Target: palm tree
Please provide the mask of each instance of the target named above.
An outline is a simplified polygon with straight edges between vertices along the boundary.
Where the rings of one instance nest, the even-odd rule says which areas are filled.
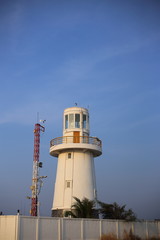
[[[67,211],[65,214],[65,216],[69,216],[69,215],[74,218],[95,218],[95,202],[94,200],[90,200],[86,198],[81,199],[83,200],[78,199],[80,198],[74,197],[75,201],[71,207],[71,211]]]
[[[127,210],[125,209],[126,205],[121,206],[119,205],[115,202],[113,204],[109,204],[101,202],[99,202],[100,208],[99,210],[102,215],[103,218],[106,219],[120,219],[130,221],[135,221],[136,219],[136,217],[133,211],[132,210],[132,209]]]

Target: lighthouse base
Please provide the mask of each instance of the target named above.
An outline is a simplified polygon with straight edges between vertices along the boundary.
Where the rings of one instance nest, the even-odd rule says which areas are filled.
[[[64,211],[61,209],[55,209],[57,210],[52,210],[52,215],[50,216],[55,217],[63,217],[64,215]]]
[[[50,216],[55,217],[64,217],[66,210],[58,209],[54,210],[52,210],[52,215]],[[92,217],[90,218],[99,219],[99,213],[98,209],[94,209],[92,215]],[[74,213],[74,210],[73,211]]]

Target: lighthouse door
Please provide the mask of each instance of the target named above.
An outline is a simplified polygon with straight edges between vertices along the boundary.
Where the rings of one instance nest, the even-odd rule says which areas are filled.
[[[73,142],[76,143],[80,143],[80,132],[78,131],[74,131],[74,135]]]

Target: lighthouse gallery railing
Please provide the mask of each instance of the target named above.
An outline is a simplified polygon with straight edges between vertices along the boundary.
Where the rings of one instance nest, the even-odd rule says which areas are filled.
[[[62,136],[64,137],[59,137],[55,138],[50,141],[50,147],[61,144],[74,143],[78,143],[91,144],[96,145],[100,147],[101,147],[102,143],[101,144],[101,140],[96,137],[80,136]]]

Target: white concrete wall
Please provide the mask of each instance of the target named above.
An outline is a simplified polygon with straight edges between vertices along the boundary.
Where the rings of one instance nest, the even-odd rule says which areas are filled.
[[[17,223],[18,219],[17,216],[0,216],[0,240],[17,240]]]
[[[152,237],[160,238],[160,222],[153,221],[131,222],[120,221],[112,220],[106,220],[84,219],[79,219],[57,218],[39,217],[16,216],[0,216],[0,240],[99,240],[102,235],[112,233],[120,239],[124,236],[124,230],[128,233],[132,230],[133,234],[137,235],[144,239],[148,239]]]

